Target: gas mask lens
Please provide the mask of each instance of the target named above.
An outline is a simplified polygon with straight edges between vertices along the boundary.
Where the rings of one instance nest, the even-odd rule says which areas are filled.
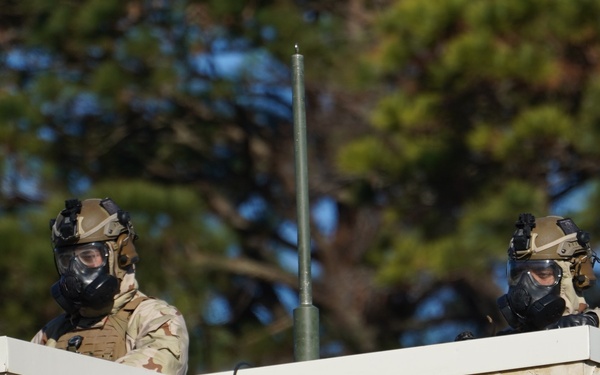
[[[90,269],[95,269],[104,266],[108,257],[107,245],[101,242],[93,242],[93,243],[55,248],[54,251],[55,259],[59,273],[64,274],[69,269],[72,262],[74,261],[80,265]]]
[[[549,287],[557,285],[559,283],[562,276],[562,270],[554,260],[509,260],[507,267],[507,273],[509,285],[512,286],[516,285],[525,273],[535,285],[543,287]]]

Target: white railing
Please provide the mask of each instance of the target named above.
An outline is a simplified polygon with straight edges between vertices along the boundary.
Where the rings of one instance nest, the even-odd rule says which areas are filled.
[[[324,359],[269,366],[239,369],[237,375],[382,375],[415,374],[423,375],[480,374],[488,373],[505,374],[525,374],[538,373],[533,370],[544,368],[542,373],[563,374],[588,374],[597,373],[600,362],[600,329],[586,326],[455,342]],[[146,375],[153,372],[50,348],[10,338],[0,336],[0,374],[37,375],[44,374],[77,375]],[[215,375],[234,374],[232,370],[210,374]]]

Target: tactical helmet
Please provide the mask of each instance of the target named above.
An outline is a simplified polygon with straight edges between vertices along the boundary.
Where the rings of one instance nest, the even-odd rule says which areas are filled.
[[[51,236],[52,243],[55,248],[65,246],[102,241],[110,241],[115,243],[113,250],[119,254],[117,258],[119,267],[124,268],[140,260],[133,243],[137,237],[130,219],[129,213],[120,209],[109,197],[104,199],[87,199],[83,201],[72,199],[65,201],[65,207],[56,218],[50,220]]]
[[[593,264],[596,258],[590,247],[590,237],[588,233],[579,229],[572,219],[558,216],[549,216],[536,219],[532,214],[521,214],[516,224],[517,229],[514,233],[508,249],[509,258],[513,260],[550,260],[570,262],[573,273],[574,286],[580,290],[589,287],[596,278],[593,271]]]

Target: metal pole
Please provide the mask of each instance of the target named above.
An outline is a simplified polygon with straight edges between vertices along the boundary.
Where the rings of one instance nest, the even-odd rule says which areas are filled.
[[[297,200],[298,254],[299,261],[298,265],[300,306],[294,310],[294,356],[296,361],[319,359],[319,322],[318,309],[312,303],[311,263],[310,240],[307,152],[305,106],[304,77],[303,57],[299,52],[298,45],[295,44],[295,53],[292,57],[293,112],[294,126],[296,193]]]

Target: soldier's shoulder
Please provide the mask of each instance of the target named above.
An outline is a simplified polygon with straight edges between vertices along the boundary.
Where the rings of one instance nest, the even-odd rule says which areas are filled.
[[[148,315],[156,315],[163,316],[167,315],[180,316],[181,314],[177,308],[164,300],[159,298],[143,295],[144,299],[138,306],[135,311],[135,314]]]
[[[131,316],[128,331],[132,337],[143,336],[151,332],[156,332],[160,329],[163,334],[168,332],[167,336],[187,337],[187,330],[184,317],[176,307],[161,299],[155,298],[148,298],[139,304]]]

